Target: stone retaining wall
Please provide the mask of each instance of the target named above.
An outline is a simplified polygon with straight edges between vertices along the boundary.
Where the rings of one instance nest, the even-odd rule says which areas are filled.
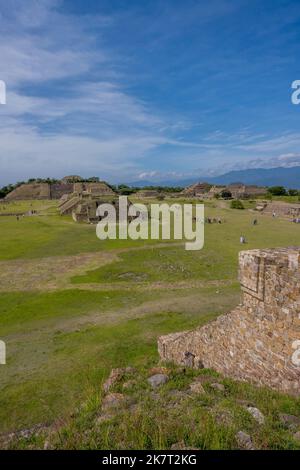
[[[182,332],[160,337],[158,343],[159,352],[161,359],[197,368],[212,368],[227,376],[271,387],[275,389],[295,395],[300,395],[300,248],[285,248],[287,249],[242,251],[239,255],[239,274],[244,302],[228,314],[222,315],[212,322],[193,331]]]

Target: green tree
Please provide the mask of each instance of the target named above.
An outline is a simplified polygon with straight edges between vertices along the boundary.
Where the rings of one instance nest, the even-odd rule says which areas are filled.
[[[283,196],[287,194],[284,186],[271,186],[273,187],[269,187],[268,190],[269,193],[275,196]]]
[[[288,193],[290,196],[295,196],[299,195],[299,191],[296,189],[290,189],[289,188]]]
[[[240,200],[232,200],[230,206],[233,209],[238,209],[243,210],[244,208],[244,206]]]

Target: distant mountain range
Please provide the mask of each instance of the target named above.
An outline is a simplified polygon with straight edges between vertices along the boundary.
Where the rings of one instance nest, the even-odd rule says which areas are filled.
[[[231,171],[219,176],[213,177],[208,177],[200,175],[196,177],[185,179],[160,181],[142,180],[137,181],[127,184],[131,186],[141,187],[146,186],[180,186],[185,187],[200,181],[204,181],[212,184],[221,185],[227,185],[236,182],[240,182],[247,184],[262,186],[275,186],[280,185],[289,188],[300,189],[300,166],[287,168],[281,167],[265,169],[263,168],[240,170]]]

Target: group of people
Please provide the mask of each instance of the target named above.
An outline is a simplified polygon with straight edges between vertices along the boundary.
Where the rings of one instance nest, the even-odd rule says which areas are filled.
[[[206,217],[205,219],[205,223],[212,224],[212,223],[216,223],[220,224],[222,223],[222,219],[220,217],[216,218],[212,218]]]

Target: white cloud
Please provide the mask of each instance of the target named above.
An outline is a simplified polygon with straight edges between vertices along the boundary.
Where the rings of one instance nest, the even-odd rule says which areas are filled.
[[[103,16],[78,18],[70,15],[66,17],[53,8],[60,2],[48,0],[25,2],[15,0],[13,10],[4,5],[0,4],[0,24],[3,28],[5,40],[0,41],[0,55],[5,67],[0,74],[7,84],[7,105],[0,108],[1,170],[1,183],[39,175],[61,176],[65,173],[81,172],[85,174],[114,174],[128,171],[148,151],[164,143],[165,139],[159,128],[168,127],[168,123],[147,107],[145,103],[131,95],[117,80],[109,81],[108,77],[118,77],[113,71],[114,58],[103,48],[95,47],[91,27],[96,24],[99,32],[110,24],[111,19]],[[91,79],[100,64],[102,81]]]
[[[84,16],[66,15],[61,12],[59,0],[13,0],[0,3],[0,53],[2,66],[0,79],[5,79],[7,86],[7,105],[0,107],[0,138],[1,146],[0,161],[1,167],[0,184],[35,176],[62,176],[67,173],[96,174],[116,180],[122,180],[140,172],[140,178],[156,178],[194,176],[193,170],[202,166],[202,174],[210,172],[221,173],[231,168],[258,166],[292,166],[300,163],[298,150],[300,143],[300,133],[288,134],[270,138],[243,128],[231,134],[219,129],[205,136],[200,134],[194,139],[183,139],[181,135],[195,126],[183,116],[165,116],[161,110],[155,109],[133,93],[126,82],[126,77],[119,75],[120,64],[124,58],[116,56],[104,45],[103,36],[114,22],[114,18],[103,16]],[[230,13],[227,2],[213,2],[208,6],[199,6],[199,17],[204,21],[212,20],[215,15]],[[162,147],[172,164],[172,171],[155,171],[150,157]],[[181,21],[181,8],[170,20],[175,30]],[[192,10],[185,18],[188,23],[195,18]],[[220,161],[226,161],[226,165],[220,165]]]

